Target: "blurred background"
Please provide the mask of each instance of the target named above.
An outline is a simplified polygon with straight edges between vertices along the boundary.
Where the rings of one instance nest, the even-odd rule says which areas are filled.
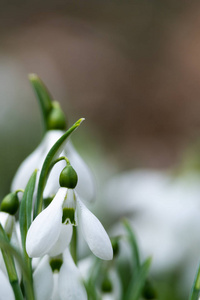
[[[35,1],[31,3],[26,1],[1,1],[0,20],[0,150],[0,194],[2,198],[9,191],[10,183],[20,162],[40,143],[42,132],[42,122],[36,99],[27,77],[28,73],[35,73],[41,77],[53,95],[60,103],[68,118],[69,126],[82,116],[87,120],[72,139],[94,172],[96,167],[99,157],[109,163],[107,175],[135,168],[150,168],[165,169],[177,165],[186,149],[199,140],[200,134],[200,5],[199,1],[87,1]]]

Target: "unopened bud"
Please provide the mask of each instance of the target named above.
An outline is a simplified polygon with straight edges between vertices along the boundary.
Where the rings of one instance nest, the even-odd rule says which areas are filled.
[[[47,126],[48,130],[55,130],[53,129],[60,130],[65,130],[66,128],[66,123],[65,116],[63,112],[60,107],[59,103],[57,102],[53,102],[53,106],[51,110],[48,115],[47,120]]]
[[[16,192],[12,193],[11,193],[6,196],[5,197],[2,201],[1,204],[1,211],[8,213],[11,215],[14,215],[17,211],[19,207],[19,200]]]
[[[78,181],[78,177],[76,172],[71,165],[67,165],[62,171],[59,178],[59,182],[61,187],[65,187],[70,189],[74,189],[76,186]]]

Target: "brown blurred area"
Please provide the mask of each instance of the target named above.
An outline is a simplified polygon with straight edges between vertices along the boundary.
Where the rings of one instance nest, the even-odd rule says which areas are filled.
[[[12,71],[12,61],[15,65],[15,76],[21,78],[23,84],[18,88],[12,85],[8,88],[13,90],[15,105],[18,98],[26,98],[22,87],[26,85],[25,92],[30,89],[28,97],[34,99],[27,80],[27,73],[36,73],[41,77],[55,97],[61,104],[68,116],[71,124],[78,118],[83,116],[87,119],[87,123],[98,137],[108,151],[108,155],[120,163],[123,169],[129,169],[135,167],[167,167],[176,163],[187,146],[198,139],[200,135],[200,37],[199,33],[200,19],[200,1],[143,1],[47,1],[30,3],[26,2],[1,2],[0,19],[0,33],[1,37],[0,58],[5,56],[4,69],[7,63]],[[17,121],[26,122],[34,122],[29,126],[36,126],[33,119],[25,116],[27,110],[25,100],[21,105],[20,110],[16,109],[15,114],[26,111]],[[0,99],[1,103],[8,100],[6,98]]]

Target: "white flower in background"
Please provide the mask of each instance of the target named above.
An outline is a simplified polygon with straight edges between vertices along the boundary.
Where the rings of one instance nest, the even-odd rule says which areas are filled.
[[[46,156],[49,151],[54,144],[65,132],[61,130],[48,130],[43,139],[39,145],[32,154],[29,155],[22,163],[16,173],[11,186],[11,190],[14,191],[20,188],[24,189],[29,179],[33,172],[36,168],[40,171]],[[95,193],[94,180],[90,170],[75,149],[70,141],[68,141],[65,146],[60,156],[66,156],[69,160],[76,170],[78,175],[79,180],[77,186],[77,193],[80,194],[83,199],[87,201],[94,199]],[[51,196],[55,194],[59,187],[59,183],[57,174],[59,174],[65,166],[65,162],[60,160],[53,168],[48,179],[44,192],[44,197],[46,198]],[[39,177],[39,171],[38,173],[38,179]]]
[[[180,265],[185,265],[187,271],[182,276],[190,276],[190,285],[193,279],[199,260],[200,245],[199,232],[200,220],[199,216],[200,204],[200,175],[196,172],[184,174],[184,176],[174,176],[173,173],[150,170],[135,170],[118,175],[110,180],[104,190],[101,203],[97,201],[97,206],[95,210],[109,228],[109,232],[114,235],[124,233],[123,229],[119,222],[122,217],[127,217],[130,221],[137,238],[141,252],[144,257],[151,255],[153,257],[151,271],[158,272],[165,270],[172,270]],[[104,208],[103,212],[101,207]]]
[[[0,268],[0,300],[4,300],[7,299],[11,300],[15,300],[15,298],[12,288],[8,279],[2,270]]]
[[[62,256],[61,261],[62,261],[60,269],[52,271],[50,264],[51,259],[47,254],[42,258],[37,265],[33,274],[33,279],[34,293],[36,300],[66,300],[64,299],[71,300],[87,300],[87,295],[80,272],[79,271],[72,258],[68,248],[66,248]]]
[[[36,300],[47,300],[51,299],[51,297],[53,290],[53,275],[49,262],[49,258],[46,254],[41,260],[35,270],[33,274],[33,281],[34,293]]]
[[[63,263],[61,267],[59,272],[58,285],[58,293],[60,297],[59,299],[66,300],[87,300],[87,294],[84,286],[82,280],[81,275],[79,271],[72,258],[68,248],[64,251],[63,256]]]
[[[110,269],[108,272],[108,277],[111,283],[111,291],[104,292],[103,291],[101,300],[121,300],[122,296],[122,288],[120,279],[118,274],[116,270],[117,269]]]
[[[57,255],[63,252],[70,242],[72,233],[72,224],[80,226],[83,236],[92,252],[98,257],[105,260],[111,260],[113,256],[112,246],[109,238],[105,230],[99,220],[91,213],[77,196],[73,189],[69,189],[64,187],[61,187],[52,201],[47,208],[42,211],[35,219],[32,223],[28,231],[26,241],[26,248],[27,252],[30,257],[38,257],[44,255],[44,254]]]
[[[117,270],[115,269],[111,266],[112,267],[107,270],[102,272],[99,270],[98,275],[99,273],[99,277],[95,279],[95,283],[97,288],[96,290],[98,297],[97,296],[98,299],[107,300],[121,300],[122,298],[122,287],[120,279]],[[91,276],[93,276],[94,268],[95,270],[95,265],[97,261],[94,258],[94,256],[89,256],[83,259],[82,259],[78,262],[78,266],[82,276],[84,278],[85,282],[89,281]],[[110,289],[106,291],[104,290],[103,292],[102,283],[102,275],[103,273],[105,277],[106,275],[106,282],[108,282],[108,287],[110,287]],[[96,268],[98,268],[97,265]]]

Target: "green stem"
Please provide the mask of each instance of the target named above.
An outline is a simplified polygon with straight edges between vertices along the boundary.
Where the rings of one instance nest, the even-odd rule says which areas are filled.
[[[11,254],[8,250],[9,249],[3,249],[5,248],[1,247],[1,250],[4,261],[6,268],[9,280],[13,289],[13,291],[15,295],[16,300],[22,300],[24,299],[22,293],[21,288],[20,288],[17,274],[13,256]],[[5,243],[9,245],[10,244],[9,239],[4,229],[0,223],[0,236],[2,241],[3,239]]]
[[[23,281],[24,285],[25,293],[27,297],[28,300],[35,300],[34,295],[33,289],[31,284],[30,286],[30,282],[26,282],[28,281],[24,279]]]
[[[54,165],[59,162],[59,161],[64,160],[66,161],[67,165],[70,165],[70,163],[67,157],[63,156],[61,157],[60,157],[53,161],[49,168],[49,172],[50,172]]]
[[[24,300],[24,299],[21,289],[19,285],[18,280],[16,280],[9,283],[11,284],[15,297],[16,300]]]
[[[71,254],[74,261],[77,266],[77,227],[75,226],[73,226],[73,232],[72,239],[70,245]]]

